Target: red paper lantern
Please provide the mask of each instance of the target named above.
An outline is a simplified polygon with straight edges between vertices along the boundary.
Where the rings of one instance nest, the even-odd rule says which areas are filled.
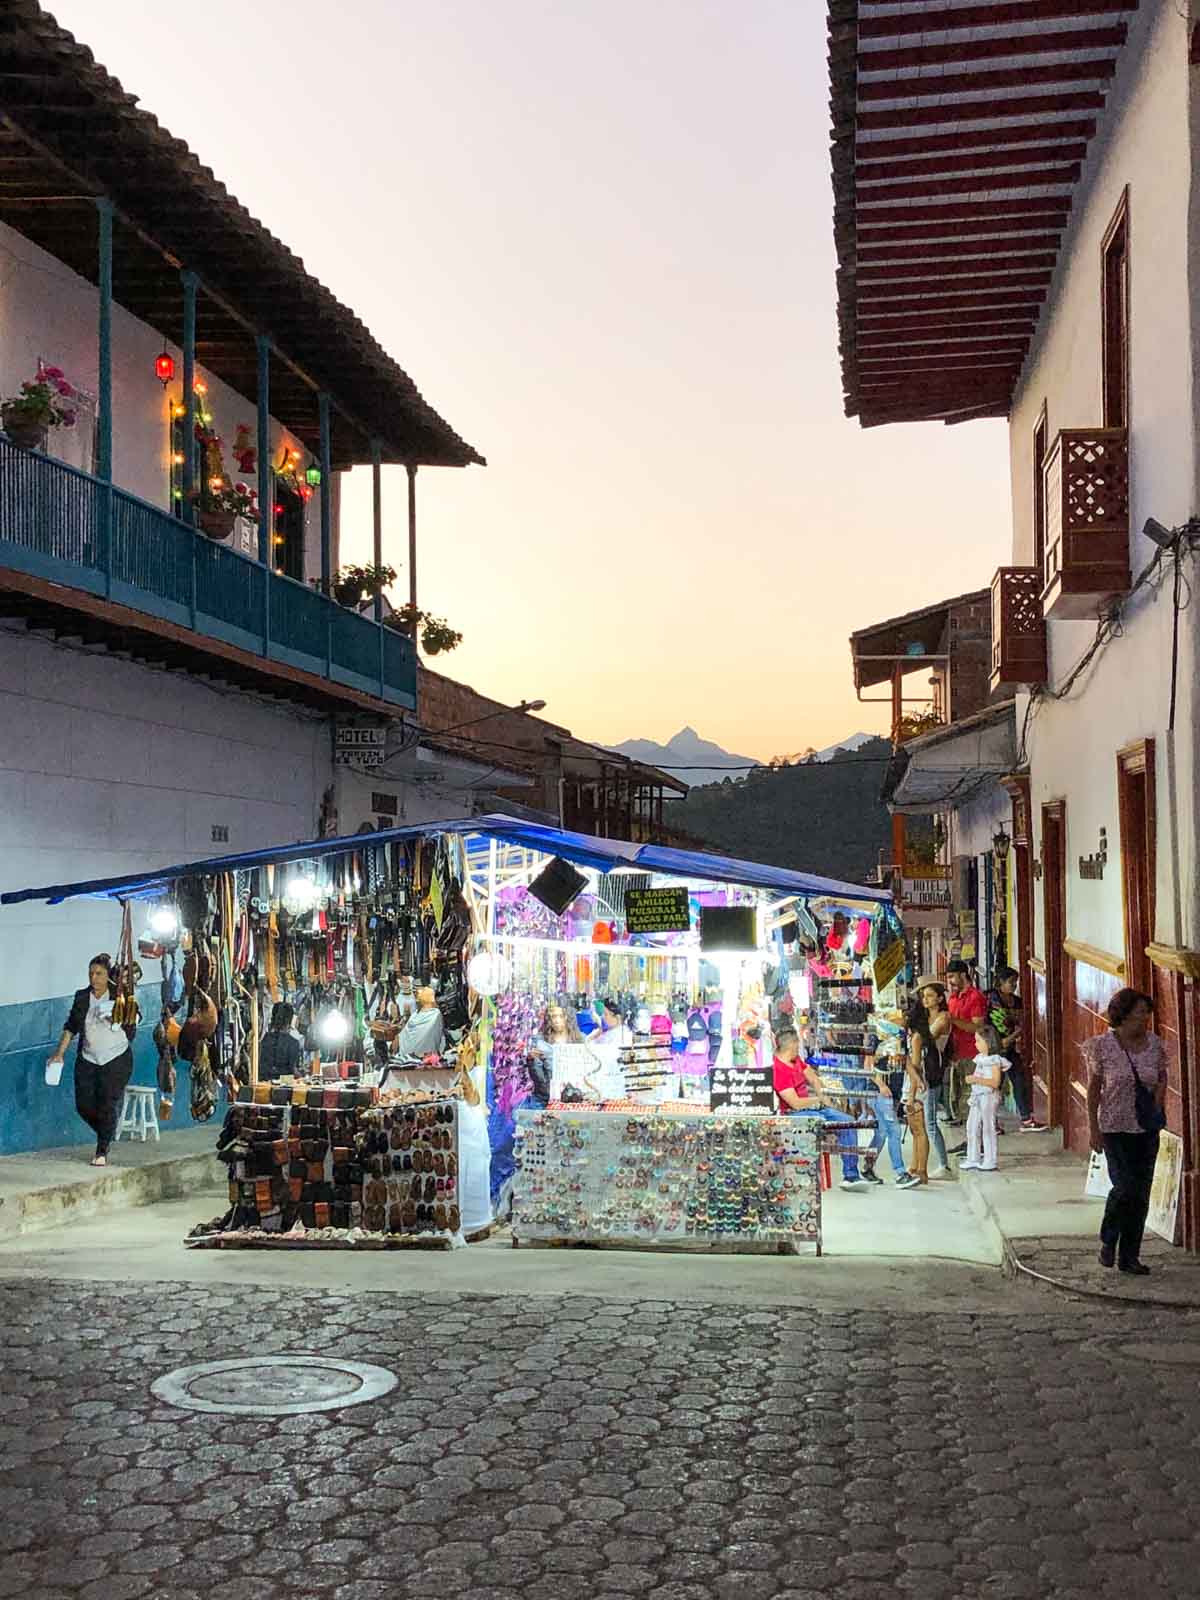
[[[156,359],[155,364],[156,375],[165,388],[173,379],[175,375],[175,361],[171,354],[165,348]]]

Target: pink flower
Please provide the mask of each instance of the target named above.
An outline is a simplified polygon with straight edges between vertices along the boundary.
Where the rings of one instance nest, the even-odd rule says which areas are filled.
[[[43,366],[39,368],[39,378],[54,380],[57,379],[63,379],[65,375],[61,369],[55,366]]]
[[[55,381],[55,386],[59,395],[65,398],[69,398],[74,397],[75,391],[73,387],[67,380],[60,378]]]

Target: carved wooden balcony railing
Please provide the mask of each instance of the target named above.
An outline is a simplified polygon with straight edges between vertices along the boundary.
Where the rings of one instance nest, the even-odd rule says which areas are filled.
[[[992,691],[1045,684],[1047,675],[1047,647],[1046,622],[1042,607],[1042,573],[1037,567],[1001,567],[995,574],[992,585],[992,643],[990,685]]]
[[[1128,591],[1130,586],[1128,437],[1125,429],[1101,428],[1060,432],[1046,460],[1044,470],[1046,528],[1043,603],[1044,616],[1053,619],[1084,619],[1093,617],[1105,602]]]

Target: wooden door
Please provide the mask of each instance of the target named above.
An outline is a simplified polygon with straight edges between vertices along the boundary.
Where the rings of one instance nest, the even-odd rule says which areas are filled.
[[[1155,936],[1156,837],[1154,740],[1145,740],[1118,752],[1118,794],[1122,888],[1124,912],[1127,983],[1145,993],[1153,993],[1151,963],[1146,951]]]
[[[1069,1107],[1065,1053],[1066,963],[1063,943],[1066,936],[1066,827],[1065,802],[1058,801],[1042,806],[1042,870],[1045,950],[1047,1071],[1048,1079],[1048,1114],[1052,1125],[1063,1128],[1064,1144],[1069,1143]]]

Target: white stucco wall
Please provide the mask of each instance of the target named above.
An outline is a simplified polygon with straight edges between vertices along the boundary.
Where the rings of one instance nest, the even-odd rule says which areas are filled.
[[[1014,516],[1013,563],[1032,563],[1033,434],[1043,402],[1047,404],[1050,442],[1060,429],[1096,426],[1101,422],[1101,240],[1127,186],[1129,191],[1130,303],[1131,568],[1136,579],[1155,551],[1140,531],[1149,515],[1171,526],[1192,515],[1196,463],[1188,235],[1191,171],[1189,36],[1191,25],[1170,0],[1150,0],[1130,23],[1130,35],[1077,194],[1060,262],[1015,400],[1010,433]],[[1170,830],[1167,737],[1172,610],[1168,588],[1141,595],[1126,608],[1122,636],[1111,642],[1067,701],[1044,700],[1030,727],[1028,743],[1036,849],[1040,850],[1041,805],[1063,797],[1067,802],[1068,934],[1118,954],[1124,951],[1115,752],[1150,736],[1157,740],[1158,867],[1157,936],[1167,942],[1200,943],[1190,888],[1196,877],[1195,830],[1191,821],[1196,717],[1195,676],[1185,665],[1181,677],[1177,746],[1181,820],[1177,852]],[[1048,626],[1051,687],[1060,684],[1094,638],[1095,622],[1051,622]],[[1107,829],[1111,857],[1103,881],[1080,880],[1077,860],[1096,851],[1101,826]],[[1039,891],[1035,949],[1043,954]],[[1194,612],[1184,617],[1186,664]]]
[[[9,889],[123,873],[315,836],[322,795],[332,779],[329,721],[301,710],[278,709],[250,696],[202,684],[180,675],[0,629],[0,888]],[[120,916],[111,903],[83,900],[56,907],[34,904],[0,908],[0,1006],[68,993],[85,980],[87,958],[99,948],[115,950]],[[228,843],[213,843],[213,825],[228,827]],[[140,931],[146,911],[135,908],[135,929]]]
[[[0,396],[15,394],[21,383],[35,375],[39,358],[62,369],[71,382],[94,396],[98,387],[97,292],[93,285],[11,228],[0,223]],[[165,510],[170,505],[170,405],[181,397],[182,355],[178,345],[166,344],[176,363],[176,379],[166,392],[155,374],[154,361],[164,347],[163,335],[127,312],[117,301],[113,309],[113,471],[115,484]],[[256,432],[255,404],[197,365],[197,380],[205,383],[214,426],[223,441],[226,467],[232,480],[242,478],[232,451],[238,425],[245,421]],[[51,430],[48,452],[83,470],[92,470],[90,430],[86,411],[75,429]],[[317,496],[306,507],[306,575],[320,573],[320,520]],[[298,440],[271,418],[272,463],[278,462],[285,447],[302,451],[302,466],[312,459]],[[256,537],[240,527],[233,544],[248,554],[257,554]],[[338,500],[336,481],[333,501],[335,553]],[[204,298],[201,290],[197,326],[203,331]]]

